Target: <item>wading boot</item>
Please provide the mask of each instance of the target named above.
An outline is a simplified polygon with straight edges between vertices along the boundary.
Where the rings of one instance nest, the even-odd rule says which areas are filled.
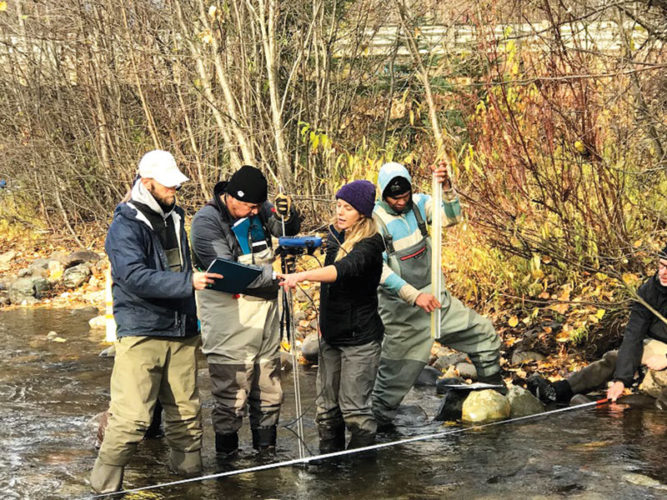
[[[357,429],[351,429],[351,438],[346,449],[354,449],[374,445],[376,441],[376,433]],[[368,450],[352,455],[364,458],[373,458],[377,455],[377,450]]]
[[[187,477],[194,477],[201,473],[202,467],[201,451],[200,450],[189,452],[171,449],[169,463],[172,471],[180,475]]]
[[[344,424],[336,426],[330,426],[318,425],[318,431],[320,440],[319,443],[319,450],[321,454],[331,453],[344,450],[345,448],[345,428]]]
[[[526,388],[537,398],[545,404],[554,403],[568,403],[574,395],[571,386],[567,380],[560,380],[552,383],[538,374],[534,374],[526,380]]]
[[[220,434],[216,433],[215,437],[216,459],[224,461],[235,459],[238,454],[238,446],[239,444],[238,433],[234,432],[229,434]]]
[[[120,466],[104,464],[98,457],[95,462],[90,478],[90,484],[92,491],[98,494],[111,493],[122,490],[122,486],[124,467]]]
[[[270,426],[266,427],[260,427],[252,429],[252,438],[253,448],[257,450],[262,455],[270,456],[275,455],[276,448],[277,432],[276,426]]]

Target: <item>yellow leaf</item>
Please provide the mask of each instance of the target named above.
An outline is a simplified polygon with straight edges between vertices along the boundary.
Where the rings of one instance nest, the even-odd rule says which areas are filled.
[[[517,326],[519,321],[517,316],[513,316],[509,319],[508,324],[509,326],[513,328]]]
[[[605,314],[605,310],[603,309],[598,309],[595,315],[598,319],[602,319]]]
[[[640,247],[642,245],[643,241],[640,239],[633,243],[633,247],[636,248]]]
[[[0,1],[0,12],[3,12],[7,10],[7,2],[5,1]]]
[[[570,340],[570,332],[566,331],[563,330],[556,335],[556,339],[557,341],[562,343],[567,342]]]
[[[639,280],[638,276],[632,273],[623,273],[622,278],[623,282],[629,285],[631,285]]]

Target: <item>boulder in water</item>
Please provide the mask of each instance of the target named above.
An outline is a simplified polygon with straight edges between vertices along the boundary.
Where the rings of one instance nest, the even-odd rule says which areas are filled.
[[[303,357],[307,362],[312,363],[318,363],[319,344],[318,333],[311,333],[305,337],[302,343],[301,348],[301,352]]]
[[[544,412],[544,405],[527,390],[517,386],[510,385],[507,396],[511,408],[510,417],[514,418],[531,415]]]
[[[462,421],[470,423],[481,423],[495,421],[505,419],[509,417],[511,412],[510,404],[507,398],[496,391],[487,389],[485,390],[471,392],[464,402],[462,409]]]
[[[292,370],[293,366],[292,361],[292,357],[291,353],[283,350],[281,350],[280,353],[280,359],[281,369],[286,372],[290,372]]]
[[[105,329],[106,327],[106,319],[105,315],[99,315],[92,318],[88,322],[91,329]]]
[[[478,377],[476,369],[474,365],[470,363],[464,362],[456,364],[456,368],[460,376],[465,379],[477,380]]]
[[[648,370],[648,371],[639,387],[640,391],[653,397],[658,398],[664,389],[667,388],[667,370],[660,371]]]

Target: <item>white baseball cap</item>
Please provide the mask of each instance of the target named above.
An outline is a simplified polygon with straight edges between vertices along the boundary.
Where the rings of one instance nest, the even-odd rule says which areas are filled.
[[[189,180],[179,169],[172,154],[166,151],[160,150],[154,150],[145,154],[140,161],[138,171],[140,177],[145,178],[152,178],[160,184],[168,188],[179,186]]]

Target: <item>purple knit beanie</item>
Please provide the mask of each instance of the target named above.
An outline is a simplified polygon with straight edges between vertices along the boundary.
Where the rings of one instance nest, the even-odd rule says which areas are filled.
[[[336,199],[341,199],[345,201],[366,217],[372,217],[375,201],[375,188],[374,184],[366,180],[358,180],[349,183],[341,187],[335,195]]]

